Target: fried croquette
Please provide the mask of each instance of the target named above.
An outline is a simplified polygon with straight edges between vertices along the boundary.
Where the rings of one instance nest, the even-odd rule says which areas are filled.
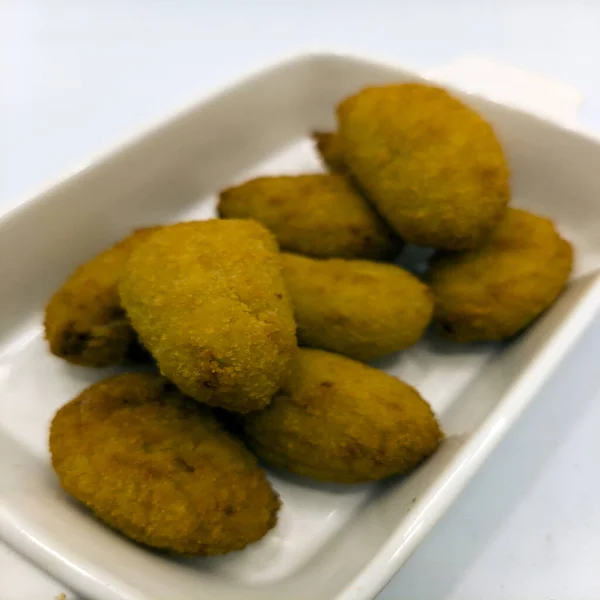
[[[275,239],[260,223],[250,220],[212,220],[182,223],[163,228],[131,254],[119,287],[122,304],[145,347],[152,353],[161,371],[186,394],[201,402],[241,412],[264,408],[289,373],[290,363],[296,349],[295,326],[291,305],[281,275],[280,257]]]
[[[301,345],[325,349],[342,354],[361,361],[368,361],[409,347],[421,338],[432,317],[433,311],[433,298],[427,286],[414,276],[398,266],[359,260],[346,260],[340,259],[318,260],[292,254],[282,253],[282,259],[284,280],[292,301],[297,325],[298,340]]]
[[[77,268],[51,298],[46,308],[44,321],[45,333],[52,353],[72,363],[92,367],[102,367],[136,361],[145,355],[120,303],[117,286],[125,264],[132,251],[159,228],[145,228],[137,230],[118,243]]]
[[[337,173],[345,175],[349,173],[343,155],[343,147],[340,138],[336,132],[315,131],[312,135],[316,150],[320,156],[323,163],[331,172]]]
[[[571,245],[561,237],[550,220],[522,210],[508,209],[504,218],[487,243],[478,250],[462,253],[445,253],[435,257],[430,267],[429,280],[435,299],[435,318],[437,330],[444,336],[460,342],[489,341],[511,338],[526,327],[554,303],[567,283],[572,268],[573,256]]]
[[[313,174],[293,176],[260,177],[221,192],[218,210],[222,218],[252,218],[259,221],[274,233],[282,250],[286,250],[317,257],[361,257],[373,259],[391,259],[399,253],[400,245],[395,235],[364,199],[343,176],[334,174]]]
[[[394,377],[371,367],[336,354],[314,349],[300,349],[291,377],[266,410],[245,416],[242,420],[244,436],[249,446],[265,463],[300,475],[331,482],[356,483],[377,480],[412,469],[435,451],[442,437],[438,424],[429,406],[414,388]]]
[[[63,488],[93,511],[98,518],[137,542],[169,552],[197,555],[214,555],[241,549],[260,539],[276,524],[279,501],[253,456],[240,442],[224,431],[207,408],[182,395],[168,380],[154,374],[132,373],[106,379],[91,386],[57,412],[51,424],[50,445],[53,466]]]
[[[407,243],[450,250],[467,250],[481,245],[502,216],[510,196],[508,169],[502,148],[490,124],[470,108],[441,89],[427,85],[413,83],[367,88],[344,100],[338,107],[339,134],[346,164],[364,192],[380,213]]]

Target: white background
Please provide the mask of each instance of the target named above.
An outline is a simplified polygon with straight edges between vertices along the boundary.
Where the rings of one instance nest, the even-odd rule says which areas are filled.
[[[495,59],[569,83],[583,92],[586,102],[580,115],[583,126],[600,131],[600,2],[556,0],[419,0],[412,2],[388,0],[0,0],[0,210],[143,126],[279,55],[314,49],[332,49],[366,53],[416,68],[434,67],[471,53]],[[600,318],[489,462],[377,600],[598,600],[600,595],[600,464]],[[0,545],[0,600],[50,600],[64,589]]]

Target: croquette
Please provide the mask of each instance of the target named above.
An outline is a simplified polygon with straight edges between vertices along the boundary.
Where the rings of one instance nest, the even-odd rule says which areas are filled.
[[[283,252],[282,259],[284,280],[292,301],[296,319],[298,340],[301,345],[329,350],[362,361],[368,361],[409,347],[420,339],[430,322],[433,312],[433,297],[427,286],[414,276],[396,265],[357,260],[330,259],[326,260],[313,259]]]
[[[435,299],[435,314],[436,328],[441,335],[459,342],[490,341],[508,339],[519,333],[554,303],[569,279],[573,261],[572,246],[557,232],[551,220],[522,210],[508,209],[501,223],[486,244],[478,250],[462,253],[442,253],[433,259],[428,277]]]
[[[46,337],[52,353],[72,363],[92,367],[103,367],[137,361],[147,357],[143,351],[120,303],[118,292],[118,283],[126,262],[133,250],[159,228],[145,228],[137,230],[118,243],[77,268],[54,294],[46,307],[44,324]]]
[[[335,257],[381,259],[390,259],[398,254],[400,247],[397,237],[375,212],[368,203],[343,176],[334,174],[313,174],[293,176],[260,177],[221,192],[218,209],[220,216],[226,218],[252,218],[259,221],[274,233],[282,250],[291,251],[317,257]]]
[[[260,539],[276,524],[279,501],[253,456],[240,442],[224,431],[208,409],[181,394],[171,382],[155,374],[131,373],[106,379],[91,386],[59,410],[52,421],[49,440],[53,467],[63,488],[95,513],[97,517],[126,536],[142,544],[169,552],[196,555],[214,555],[241,549]]]
[[[436,450],[442,437],[439,426],[431,409],[415,389],[391,375],[345,357],[316,349],[299,349],[292,376],[266,410],[243,417],[242,422],[245,439],[252,450],[268,465],[319,480],[343,483],[356,483],[382,479],[395,474],[403,473],[415,467]]]
[[[348,171],[343,154],[343,147],[340,138],[336,132],[316,131],[311,134],[316,149],[324,165],[332,172],[346,175]]]
[[[144,345],[152,354],[161,372],[172,381],[186,394],[201,402],[239,412],[263,409],[288,375],[292,358],[297,346],[292,308],[281,275],[281,263],[275,238],[258,222],[250,220],[211,220],[181,223],[163,228],[131,254],[119,287],[122,304]]]
[[[490,124],[474,111],[442,89],[422,84],[411,83],[367,88],[341,102],[337,110],[340,140],[346,164],[364,192],[379,212],[405,241],[416,245],[448,250],[466,250],[480,246],[502,217],[510,197],[509,172],[502,148]]]

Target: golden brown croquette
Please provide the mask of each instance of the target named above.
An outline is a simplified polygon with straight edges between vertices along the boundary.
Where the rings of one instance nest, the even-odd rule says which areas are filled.
[[[276,523],[279,501],[250,452],[237,440],[224,431],[207,408],[182,395],[168,380],[153,374],[132,373],[109,378],[93,385],[59,410],[52,421],[50,436],[52,464],[64,489],[94,512],[97,517],[135,541],[169,552],[197,555],[214,555],[241,549],[263,537]]]
[[[317,257],[360,257],[378,260],[390,259],[397,255],[401,246],[399,240],[368,203],[343,176],[334,174],[313,174],[293,176],[260,177],[221,192],[218,210],[222,218],[252,218],[259,221],[274,233],[282,250],[291,251]]]
[[[312,135],[316,150],[325,166],[332,172],[344,175],[348,174],[348,169],[345,162],[343,154],[343,148],[340,138],[336,132],[319,131],[315,131]]]
[[[395,265],[377,263],[361,260],[346,260],[340,259],[318,260],[292,254],[282,253],[282,259],[284,280],[290,294],[297,324],[297,334],[300,345],[325,349],[345,355],[358,360],[367,361],[407,348],[419,340],[428,326],[433,314],[433,297],[427,286],[410,273]]]
[[[46,307],[44,324],[46,337],[52,353],[72,363],[92,367],[102,367],[132,362],[147,357],[143,351],[121,305],[117,288],[125,263],[134,249],[159,229],[145,228],[136,231],[112,247],[77,268],[54,294]]]
[[[446,337],[462,342],[501,340],[516,335],[553,304],[567,283],[572,268],[573,256],[571,245],[561,237],[550,220],[522,210],[508,209],[501,223],[484,246],[471,252],[441,254],[433,260],[428,277],[435,297],[435,318],[438,332]]]
[[[341,102],[338,108],[339,134],[344,153],[344,159],[355,179],[379,212],[405,241],[416,245],[451,250],[467,250],[481,245],[502,216],[510,197],[509,172],[502,148],[490,124],[472,109],[442,89],[422,84],[412,83],[366,88]]]
[[[291,306],[282,280],[280,258],[275,238],[259,222],[248,220],[211,220],[181,223],[163,228],[131,254],[120,285],[121,301],[144,346],[152,353],[162,373],[174,382],[185,394],[208,404],[242,412],[264,408],[289,373],[290,363],[296,349],[295,328]]]
[[[442,437],[438,424],[429,406],[414,388],[392,376],[351,359],[320,350],[300,349],[291,378],[266,410],[245,416],[242,421],[246,442],[266,464],[304,476],[326,481],[345,483],[356,483],[380,479],[412,469],[435,451]]]

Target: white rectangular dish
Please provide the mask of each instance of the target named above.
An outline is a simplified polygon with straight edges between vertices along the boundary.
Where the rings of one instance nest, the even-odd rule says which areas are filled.
[[[475,472],[600,309],[600,235],[600,144],[593,138],[525,113],[470,94],[462,96],[493,123],[508,153],[513,176],[514,204],[550,216],[576,247],[577,266],[573,281],[558,303],[524,335],[506,347],[457,347],[428,338],[406,353],[382,361],[381,366],[414,384],[433,406],[448,437],[439,452],[411,476],[380,485],[353,487],[325,486],[272,476],[284,503],[279,524],[264,540],[244,552],[220,558],[174,560],[138,547],[102,525],[62,493],[48,462],[47,429],[55,410],[89,384],[111,372],[71,366],[50,355],[41,336],[41,313],[48,297],[74,267],[138,226],[214,215],[215,192],[250,175],[296,173],[321,169],[306,135],[313,129],[333,127],[333,108],[338,100],[366,84],[419,79],[413,72],[364,60],[333,55],[302,56],[272,67],[191,108],[7,213],[0,223],[0,537],[74,590],[96,600],[306,600],[363,600],[373,597],[395,572]]]

